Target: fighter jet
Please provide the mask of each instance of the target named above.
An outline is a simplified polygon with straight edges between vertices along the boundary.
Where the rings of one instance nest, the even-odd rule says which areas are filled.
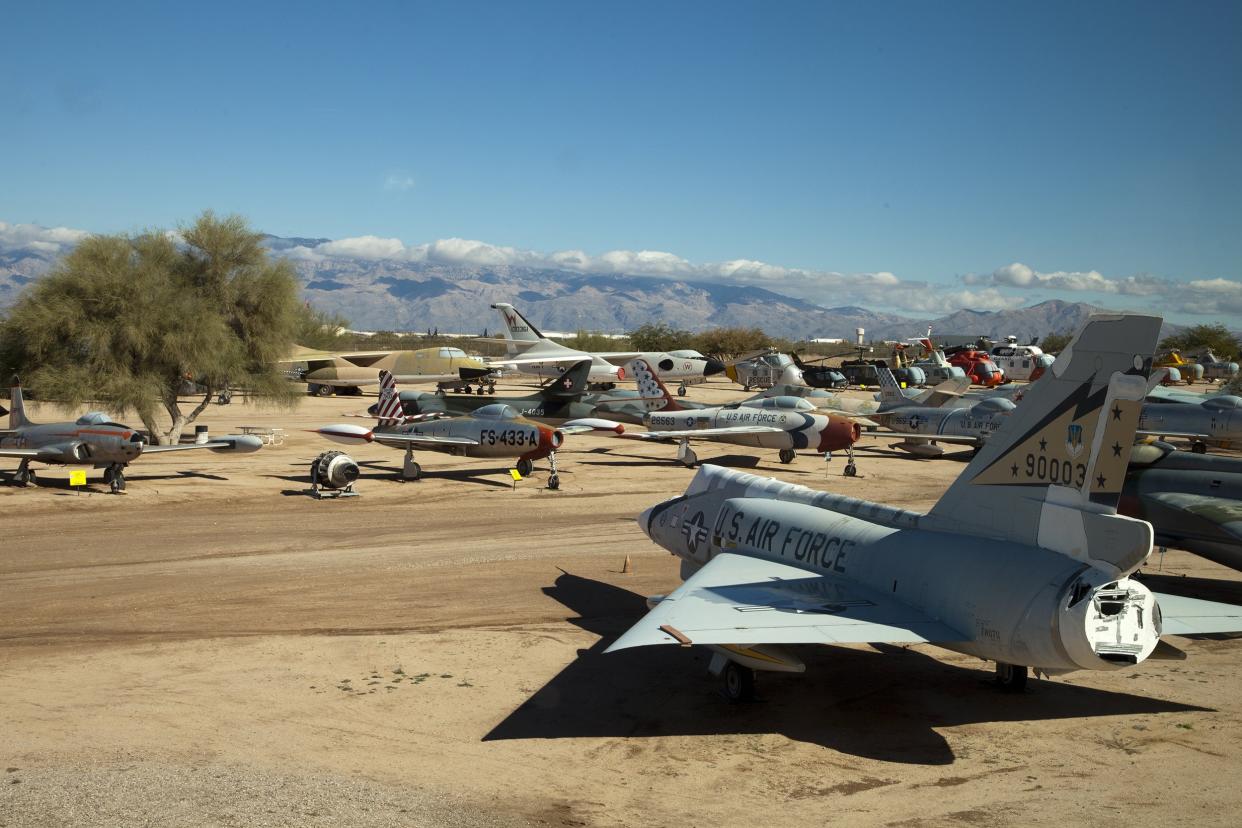
[[[1137,445],[1133,450],[1118,509],[1119,513],[1148,521],[1153,525],[1156,544],[1186,550],[1235,569],[1242,570],[1242,460],[1180,451],[1166,442]]]
[[[1203,377],[1209,381],[1215,380],[1228,381],[1239,373],[1239,363],[1229,360],[1222,360],[1215,356],[1212,350],[1208,349],[1202,356],[1197,359],[1197,364],[1203,367]]]
[[[105,470],[103,478],[112,493],[122,493],[126,490],[125,470],[129,463],[146,454],[204,449],[222,452],[251,453],[262,448],[262,439],[252,435],[233,435],[191,444],[151,445],[145,442],[143,435],[131,427],[111,421],[104,412],[88,412],[72,422],[37,424],[26,418],[21,383],[14,377],[10,392],[9,429],[0,430],[0,456],[21,459],[13,481],[21,488],[36,480],[35,471],[28,466],[32,461],[48,465],[88,465]]]
[[[871,432],[877,436],[889,434],[901,435],[904,439],[890,446],[919,457],[934,458],[944,456],[943,443],[968,445],[978,448],[997,430],[1016,407],[1008,398],[993,397],[968,405],[959,398],[971,381],[964,377],[948,380],[912,400],[905,396],[891,372],[883,367],[879,373],[881,402],[878,412],[866,415],[867,419],[878,423],[888,431]]]
[[[753,694],[753,669],[802,672],[805,665],[779,645],[815,643],[926,643],[996,662],[998,684],[1013,691],[1025,687],[1029,668],[1049,676],[1077,670],[1128,670],[1149,657],[1183,657],[1160,636],[1242,631],[1242,608],[1156,593],[1130,577],[1151,553],[1153,534],[1150,524],[1116,514],[1161,319],[1134,315],[1094,315],[927,515],[708,465],[702,468],[683,495],[651,507],[639,517],[639,525],[654,542],[681,558],[683,584],[669,595],[648,599],[652,610],[606,650],[658,644],[703,645],[713,650],[712,671],[724,677],[726,694],[738,700]]]
[[[555,490],[560,486],[554,454],[564,441],[565,431],[528,420],[509,404],[491,403],[475,410],[468,416],[444,417],[434,414],[409,418],[403,413],[393,375],[380,371],[380,399],[376,413],[377,424],[370,428],[352,424],[336,424],[316,429],[317,433],[330,440],[345,444],[374,443],[405,450],[401,479],[416,480],[421,477],[421,465],[414,461],[413,451],[417,449],[446,452],[455,456],[517,458],[515,469],[525,477],[534,470],[534,461],[547,457],[551,466],[547,487]]]
[[[792,463],[798,448],[822,452],[847,451],[846,476],[854,476],[856,472],[852,448],[860,433],[859,425],[841,416],[818,413],[813,405],[803,399],[784,397],[769,398],[730,405],[687,409],[671,396],[667,388],[644,360],[639,359],[632,362],[639,390],[643,397],[664,399],[664,406],[643,416],[646,432],[625,431],[620,437],[678,443],[677,461],[691,468],[699,458],[689,446],[689,440],[708,440],[777,450],[781,463]]]
[[[1204,453],[1209,445],[1224,447],[1242,444],[1242,397],[1230,395],[1215,395],[1207,398],[1197,404],[1173,403],[1147,403],[1143,406],[1138,428],[1139,435],[1166,438],[1180,438],[1190,440],[1193,452]]]
[[[546,378],[556,378],[567,364],[586,358],[593,362],[589,380],[592,384],[610,386],[626,378],[625,364],[636,358],[641,358],[657,368],[665,378],[680,380],[682,395],[686,385],[703,381],[706,377],[725,371],[725,364],[692,351],[660,352],[586,352],[566,347],[548,339],[509,303],[497,303],[491,306],[500,313],[509,356],[492,360],[495,364]]]
[[[305,351],[278,364],[292,380],[307,383],[308,394],[315,396],[329,396],[333,394],[356,395],[365,387],[375,386],[379,369],[389,370],[399,382],[407,384],[436,384],[442,388],[462,389],[470,394],[472,383],[478,386],[480,395],[487,389],[494,393],[495,374],[480,358],[468,356],[460,347],[432,347],[412,350],[336,353]]]

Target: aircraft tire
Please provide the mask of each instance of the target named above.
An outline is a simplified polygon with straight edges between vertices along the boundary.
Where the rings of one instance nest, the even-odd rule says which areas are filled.
[[[311,395],[322,397],[327,397],[332,395],[334,390],[332,386],[328,385],[314,384],[308,390]]]
[[[996,683],[999,689],[1008,693],[1022,693],[1025,689],[1028,676],[1027,666],[1013,665],[997,661],[996,668]]]
[[[549,477],[547,484],[547,488],[551,490],[558,490],[560,486],[560,482],[558,474],[554,474]]]
[[[742,703],[754,701],[755,697],[755,675],[752,669],[728,660],[721,674],[723,694],[728,701],[735,703]]]
[[[686,386],[680,386],[677,392],[678,396],[684,397],[687,392]]]
[[[534,465],[533,461],[527,458],[522,458],[514,465],[519,474],[525,477],[530,475],[534,469]]]
[[[1202,454],[1206,454],[1207,450],[1207,446],[1205,442],[1201,441],[1195,441],[1191,447],[1192,453]]]
[[[487,393],[490,395],[495,395],[496,391],[495,387],[496,386],[492,385],[488,387]]]
[[[845,467],[843,472],[844,476],[849,477],[855,477],[857,474],[857,469],[855,463],[848,463]]]
[[[783,464],[789,464],[796,458],[796,452],[792,449],[781,449],[778,454],[779,461]]]

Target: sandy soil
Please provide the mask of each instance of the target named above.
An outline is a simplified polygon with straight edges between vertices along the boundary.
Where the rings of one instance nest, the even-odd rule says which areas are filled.
[[[291,433],[285,445],[238,458],[206,452],[143,458],[129,469],[129,495],[109,496],[96,471],[84,492],[69,489],[66,469],[39,469],[39,488],[0,487],[0,825],[126,824],[333,825],[732,825],[842,822],[863,825],[1130,825],[1136,816],[1155,824],[1236,824],[1242,640],[1179,640],[1191,659],[1035,683],[1017,698],[991,689],[989,664],[929,647],[807,648],[805,676],[762,675],[762,702],[736,707],[721,700],[699,652],[655,647],[604,656],[603,647],[643,613],[643,597],[677,585],[676,560],[646,541],[632,520],[644,507],[681,492],[693,473],[671,462],[672,447],[574,436],[561,454],[562,490],[545,490],[546,468],[513,487],[503,464],[424,453],[422,482],[398,483],[399,453],[373,445],[351,452],[364,466],[359,499],[317,502],[305,494],[309,461],[332,445],[304,431],[365,407],[356,399],[307,399],[293,412],[213,405],[204,419],[218,435],[244,424],[281,426]],[[818,487],[926,509],[962,468],[960,460],[916,461],[894,455],[875,442],[860,458],[861,478],[842,478],[842,463],[801,454],[791,466],[729,446],[704,444],[699,457]],[[1177,551],[1149,564],[1153,586],[1242,603],[1241,575]],[[694,398],[718,402],[741,394],[722,382],[691,391]],[[45,421],[65,412],[32,405],[32,415]]]

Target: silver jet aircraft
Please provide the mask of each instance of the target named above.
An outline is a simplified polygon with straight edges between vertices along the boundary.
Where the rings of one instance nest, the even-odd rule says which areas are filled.
[[[724,677],[726,694],[741,699],[753,693],[753,669],[802,672],[805,665],[779,645],[818,643],[926,643],[996,662],[998,684],[1013,691],[1025,687],[1029,667],[1048,676],[1078,670],[1130,670],[1147,658],[1183,656],[1160,636],[1242,631],[1242,607],[1154,593],[1131,576],[1152,552],[1153,530],[1149,523],[1116,515],[1161,319],[1134,315],[1093,316],[927,515],[705,465],[683,495],[650,508],[639,517],[639,525],[653,541],[681,558],[682,585],[668,596],[649,599],[651,611],[609,647],[609,652],[648,644],[705,645],[713,651],[712,671]]]
[[[868,420],[879,423],[888,432],[872,432],[877,435],[896,434],[904,439],[890,446],[920,457],[933,458],[944,456],[943,443],[980,447],[999,428],[1016,406],[1013,402],[1002,397],[993,397],[971,404],[962,403],[959,396],[970,381],[965,378],[950,379],[912,400],[905,395],[890,371],[882,367],[879,371],[881,405],[877,412],[866,416]]]
[[[677,460],[690,468],[697,462],[697,455],[689,446],[689,440],[706,440],[778,450],[781,463],[792,463],[798,449],[808,449],[822,453],[843,450],[847,452],[846,476],[856,475],[852,447],[860,432],[859,425],[844,417],[820,413],[807,400],[785,397],[769,398],[731,405],[685,409],[673,398],[661,380],[644,360],[638,359],[631,362],[641,397],[648,400],[663,399],[663,406],[644,415],[643,422],[648,431],[620,433],[621,438],[678,442]]]
[[[19,458],[21,462],[14,477],[15,484],[23,487],[36,480],[35,471],[28,466],[32,461],[48,465],[87,465],[104,469],[104,479],[113,493],[123,493],[126,487],[125,472],[127,465],[143,455],[176,451],[208,449],[218,452],[250,453],[262,448],[262,439],[252,435],[233,435],[194,444],[150,445],[136,429],[111,421],[104,412],[88,412],[72,422],[35,424],[26,417],[20,383],[14,378],[10,391],[9,429],[0,430],[0,457]]]
[[[686,385],[704,381],[707,377],[725,371],[725,363],[704,356],[695,351],[684,350],[672,352],[587,352],[576,350],[549,340],[509,303],[497,303],[491,306],[498,311],[504,325],[503,329],[510,356],[493,360],[496,365],[543,377],[556,377],[569,364],[588,358],[593,362],[589,382],[598,385],[610,385],[627,378],[624,364],[640,357],[659,370],[662,377],[681,381],[679,393],[684,395]]]
[[[1195,404],[1173,402],[1163,403],[1148,403],[1143,406],[1138,426],[1138,434],[1145,436],[1182,438],[1190,441],[1192,450],[1198,453],[1204,453],[1209,445],[1224,447],[1242,445],[1242,397],[1230,395],[1215,395]]]

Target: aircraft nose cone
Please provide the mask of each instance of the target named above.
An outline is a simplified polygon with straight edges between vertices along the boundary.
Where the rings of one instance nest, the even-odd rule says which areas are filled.
[[[643,511],[637,518],[637,522],[641,530],[649,537],[651,537],[650,524],[653,511],[655,507],[653,506]]]
[[[703,373],[705,377],[725,372],[726,366],[724,362],[716,359],[707,359],[706,362]]]

